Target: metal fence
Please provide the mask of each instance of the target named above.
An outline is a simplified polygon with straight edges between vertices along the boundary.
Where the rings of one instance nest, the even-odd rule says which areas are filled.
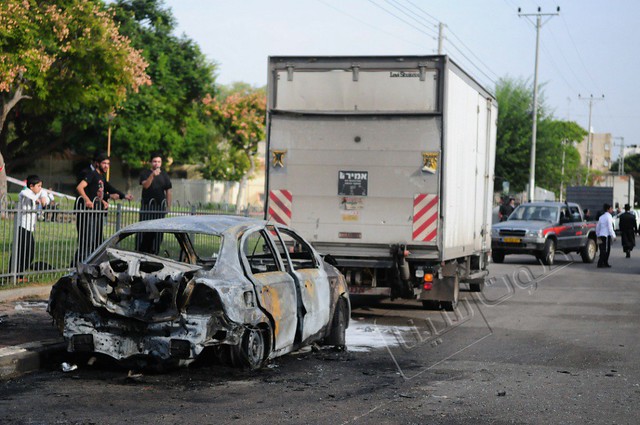
[[[146,207],[142,210],[139,202],[118,201],[110,203],[107,210],[86,209],[76,205],[73,199],[62,199],[44,208],[24,208],[15,200],[3,197],[0,201],[0,286],[13,285],[25,282],[51,282],[63,275],[73,271],[77,262],[83,260],[103,241],[123,227],[141,220],[160,217],[165,214],[157,211],[165,211],[164,205],[157,209]],[[188,204],[173,204],[166,216],[195,215],[236,214],[235,205],[221,204],[216,205]],[[248,215],[262,217],[262,212],[255,209],[243,211],[241,215]]]

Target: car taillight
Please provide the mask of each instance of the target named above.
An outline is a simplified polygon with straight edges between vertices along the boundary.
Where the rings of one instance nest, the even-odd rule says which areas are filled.
[[[433,274],[429,273],[425,273],[424,278],[423,289],[426,290],[431,290],[433,286]]]

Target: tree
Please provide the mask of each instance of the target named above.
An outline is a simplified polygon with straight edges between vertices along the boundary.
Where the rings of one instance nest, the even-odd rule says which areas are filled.
[[[162,6],[162,0],[119,0],[111,6],[122,32],[128,36],[134,46],[141,49],[149,66],[147,70],[154,82],[153,86],[141,88],[139,93],[127,100],[113,121],[113,152],[132,168],[139,168],[147,159],[150,152],[159,150],[172,157],[175,162],[187,162],[201,159],[211,139],[217,134],[216,127],[205,113],[202,99],[209,93],[216,94],[215,77],[215,64],[208,61],[194,42],[184,36],[176,37],[172,33],[175,29],[175,20],[170,11]]]
[[[6,169],[3,155],[9,143],[24,144],[24,139],[10,135],[5,126],[10,112],[23,100],[30,99],[29,108],[35,111],[55,111],[59,114],[71,114],[87,109],[97,116],[105,115],[125,101],[128,93],[137,91],[141,86],[149,85],[151,81],[145,70],[147,64],[138,50],[133,48],[128,38],[121,35],[110,14],[105,11],[103,3],[98,0],[58,0],[54,2],[44,2],[33,0],[4,0],[0,5],[0,101],[2,108],[0,115],[0,130],[2,134],[0,141],[0,193],[6,193]]]
[[[532,89],[526,81],[504,78],[499,80],[495,90],[499,107],[495,171],[497,188],[504,181],[509,181],[512,192],[524,191],[529,180],[532,120]],[[578,175],[582,175],[584,171],[580,164],[580,156],[574,145],[581,142],[587,132],[574,122],[556,120],[547,111],[542,92],[538,114],[536,145],[536,184],[559,193],[561,179],[567,182],[576,180]],[[561,175],[563,150],[565,152],[564,177]]]
[[[220,178],[227,180],[240,181],[240,189],[238,193],[238,201],[241,199],[248,177],[252,175],[255,169],[255,159],[258,149],[258,143],[265,138],[266,106],[266,94],[264,89],[255,89],[244,84],[240,84],[222,91],[222,93],[230,93],[225,97],[220,99],[207,96],[203,100],[207,112],[220,127],[222,139],[211,147],[210,154],[202,168],[206,176],[213,179]],[[225,160],[229,160],[227,167],[220,167],[222,161],[214,154],[222,154]],[[237,210],[241,207],[240,202],[235,202]]]

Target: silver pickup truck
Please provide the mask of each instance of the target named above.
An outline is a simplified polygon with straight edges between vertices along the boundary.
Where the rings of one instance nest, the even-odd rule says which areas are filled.
[[[550,202],[534,202],[519,205],[512,213],[507,220],[493,225],[491,234],[492,242],[492,257],[494,262],[503,263],[505,255],[512,254],[534,254],[544,265],[552,265],[557,251],[579,253],[585,263],[593,263],[597,250],[597,239],[595,231],[596,222],[586,222],[582,209],[578,204],[572,203]]]

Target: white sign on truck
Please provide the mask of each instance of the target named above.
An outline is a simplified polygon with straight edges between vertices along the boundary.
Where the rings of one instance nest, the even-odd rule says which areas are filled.
[[[296,228],[322,253],[331,255],[346,277],[352,294],[421,299],[426,307],[455,308],[460,282],[470,283],[472,290],[481,290],[490,252],[490,235],[497,111],[496,99],[446,56],[389,56],[385,57],[273,57],[269,58],[267,141],[268,148],[266,213],[268,218]]]

